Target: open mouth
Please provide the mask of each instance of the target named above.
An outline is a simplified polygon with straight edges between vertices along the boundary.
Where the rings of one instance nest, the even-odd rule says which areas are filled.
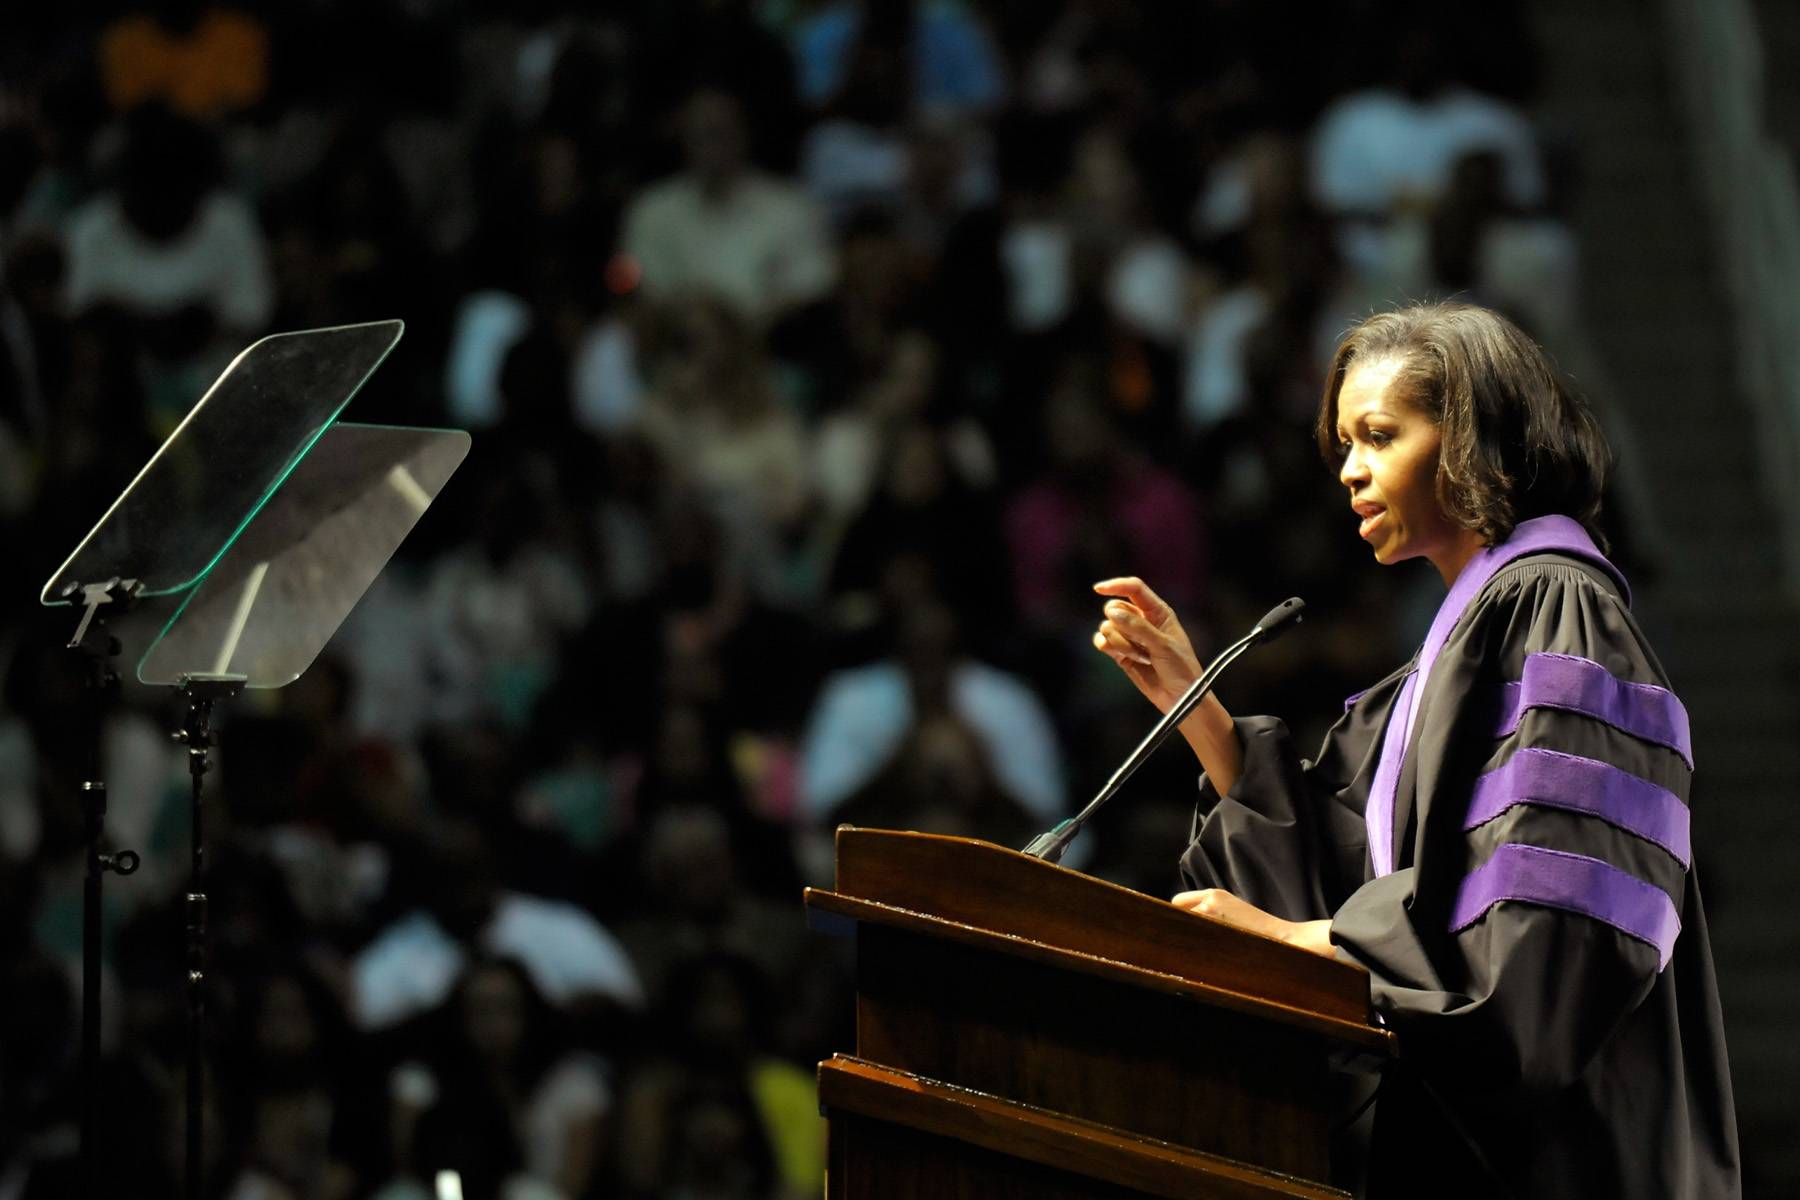
[[[1385,518],[1387,509],[1372,506],[1365,509],[1358,509],[1358,515],[1362,517],[1359,528],[1359,535],[1364,538],[1368,538],[1373,531],[1378,527]]]

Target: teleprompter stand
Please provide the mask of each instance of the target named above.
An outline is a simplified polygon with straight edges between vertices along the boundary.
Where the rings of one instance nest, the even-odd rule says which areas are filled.
[[[246,676],[230,674],[197,674],[184,677],[179,689],[188,706],[182,726],[173,736],[186,747],[191,787],[190,883],[184,897],[184,916],[186,969],[187,1051],[185,1157],[190,1179],[198,1182],[203,1156],[205,974],[208,900],[205,891],[204,825],[204,779],[210,767],[209,752],[217,744],[211,723],[214,703],[239,694],[246,682]]]
[[[106,784],[100,779],[101,757],[97,741],[90,763],[91,778],[79,784],[84,836],[81,1088],[81,1136],[80,1185],[83,1196],[96,1194],[95,1158],[86,1151],[98,1141],[102,954],[101,933],[104,876],[109,870],[125,877],[135,872],[140,860],[137,852],[123,849],[110,853],[105,850],[104,828],[107,805]],[[80,589],[84,612],[66,648],[77,657],[84,677],[84,698],[89,723],[98,731],[119,685],[116,662],[123,646],[107,627],[107,614],[125,612],[135,603],[140,587],[137,581],[115,578]]]
[[[135,674],[141,683],[177,687],[187,707],[176,737],[187,749],[192,799],[189,885],[184,900],[187,1015],[185,1196],[202,1197],[207,904],[205,888],[204,785],[215,740],[215,706],[244,689],[285,687],[305,671],[465,457],[470,438],[458,431],[352,425],[337,417],[401,337],[401,322],[388,321],[274,335],[253,344],[235,359],[44,587],[42,603],[83,607],[72,647],[102,647],[103,674],[122,648],[103,626],[108,604],[115,613],[138,601],[172,610],[140,656]],[[84,949],[84,1057],[81,1195],[99,1197],[99,879],[106,869],[128,875],[138,856],[100,853],[105,787],[97,778],[83,785],[90,842]]]

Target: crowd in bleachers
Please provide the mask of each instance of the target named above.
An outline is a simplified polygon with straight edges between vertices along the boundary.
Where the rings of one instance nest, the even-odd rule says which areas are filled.
[[[346,415],[471,430],[470,458],[318,663],[295,685],[226,704],[209,828],[208,1194],[239,1200],[421,1197],[451,1167],[469,1196],[714,1200],[819,1195],[825,1153],[811,1064],[852,1044],[848,945],[806,931],[799,889],[831,878],[831,829],[841,821],[967,834],[1017,846],[1082,803],[1156,716],[1088,640],[1099,617],[1092,581],[1139,573],[1180,609],[1205,654],[1290,593],[1306,597],[1311,631],[1248,659],[1225,690],[1233,708],[1280,712],[1307,730],[1402,657],[1423,576],[1374,568],[1309,431],[1330,347],[1356,316],[1401,300],[1458,294],[1505,310],[1556,349],[1573,341],[1573,241],[1556,216],[1565,173],[1524,116],[1535,60],[1516,3],[1456,7],[1376,0],[659,0],[590,5],[544,0],[286,0],[257,6],[93,1],[9,9],[0,41],[0,522],[15,582],[0,599],[0,1200],[69,1194],[77,1110],[82,829],[75,785],[103,761],[112,841],[144,853],[143,871],[107,884],[105,1171],[119,1196],[172,1197],[181,1185],[187,786],[169,694],[130,683],[98,710],[60,649],[71,614],[40,611],[35,591],[233,355],[263,333],[400,317],[407,334]],[[1195,796],[1193,761],[1170,747],[1085,837],[1083,869],[1167,895]]]

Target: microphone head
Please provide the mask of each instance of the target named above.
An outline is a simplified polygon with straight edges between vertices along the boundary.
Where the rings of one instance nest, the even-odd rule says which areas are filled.
[[[1263,641],[1277,636],[1302,620],[1301,615],[1305,605],[1300,597],[1292,597],[1273,608],[1260,619],[1252,632]]]

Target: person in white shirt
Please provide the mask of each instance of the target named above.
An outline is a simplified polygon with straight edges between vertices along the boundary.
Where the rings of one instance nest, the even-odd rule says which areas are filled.
[[[462,977],[473,953],[518,959],[547,1000],[563,1010],[596,999],[633,1009],[642,1008],[645,995],[636,970],[618,941],[590,914],[573,904],[501,888],[481,835],[471,828],[455,826],[441,832],[427,854],[424,883],[428,901],[387,926],[351,961],[352,1018],[362,1030],[386,1029],[442,1003]]]
[[[836,268],[824,213],[796,185],[753,168],[748,159],[749,141],[740,102],[724,92],[702,88],[689,99],[680,117],[685,170],[642,190],[627,207],[620,248],[636,264],[645,296],[661,300],[698,290],[716,294],[754,324],[766,324],[788,310],[821,297],[835,282]]]
[[[64,236],[68,270],[65,303],[72,314],[100,304],[113,304],[143,318],[170,318],[194,308],[209,316],[214,329],[239,335],[259,333],[268,323],[275,304],[268,245],[251,206],[244,198],[216,185],[218,150],[204,130],[160,108],[144,107],[127,120],[115,187],[101,192],[72,213]]]

